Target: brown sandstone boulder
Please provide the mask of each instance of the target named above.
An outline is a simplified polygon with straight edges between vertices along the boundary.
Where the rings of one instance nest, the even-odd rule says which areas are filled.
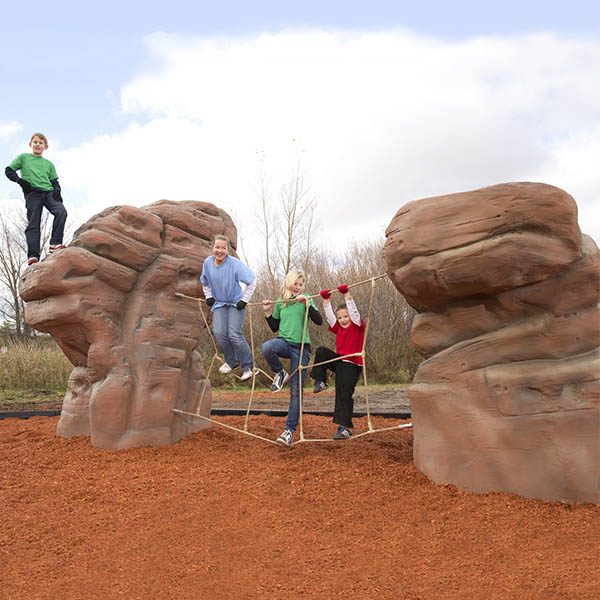
[[[408,203],[398,211],[386,231],[385,255],[391,281],[419,313],[413,325],[412,341],[427,358],[421,365],[409,393],[413,413],[415,465],[438,483],[451,483],[470,491],[504,491],[551,500],[600,502],[600,294],[600,253],[593,240],[579,231],[575,201],[561,189],[542,184],[511,183]]]
[[[94,446],[112,450],[149,445],[157,446],[174,443],[189,433],[209,425],[204,419],[185,419],[172,413],[172,408],[209,415],[211,403],[210,385],[204,371],[198,342],[205,323],[196,303],[179,299],[175,294],[202,295],[198,279],[204,259],[211,253],[210,240],[214,234],[224,233],[235,241],[236,230],[229,216],[212,204],[194,201],[175,202],[163,200],[145,207],[118,206],[106,209],[78,229],[70,246],[25,271],[19,292],[27,304],[25,316],[29,324],[40,331],[51,333],[75,368],[71,374],[57,433],[62,436],[89,435]]]

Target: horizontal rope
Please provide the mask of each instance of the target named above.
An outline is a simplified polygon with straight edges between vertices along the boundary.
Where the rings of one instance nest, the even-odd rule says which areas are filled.
[[[196,403],[196,413],[172,409],[177,414],[201,419],[273,444],[278,442],[248,431],[248,422],[255,390],[256,378],[259,373],[264,375],[268,380],[273,381],[273,377],[257,367],[253,367],[251,381],[252,385],[243,429],[237,428],[198,413],[207,387],[203,388],[201,396]],[[301,361],[296,369],[289,375],[290,379],[298,373],[298,378],[302,379],[301,372],[318,366],[353,357],[361,357],[366,361],[365,346],[368,332],[375,285],[376,280],[389,276],[385,273],[346,286],[350,289],[367,283],[371,283],[371,294],[366,319],[365,335],[361,351],[304,366]],[[346,439],[355,439],[368,434],[412,427],[412,423],[378,429],[373,429],[370,412],[366,363],[362,369],[365,391],[366,414],[368,427],[367,431],[356,434]],[[219,355],[218,348],[204,311],[200,306],[202,302],[206,303],[206,299],[176,292],[174,296],[196,301],[203,317],[205,326],[211,338],[214,348],[214,352],[207,375],[208,382],[216,359],[225,362]],[[299,431],[300,439],[291,445],[308,442],[325,442],[338,441],[331,438],[305,438],[303,430],[303,406],[304,394],[302,384],[299,390]],[[305,314],[300,355],[303,355],[304,342],[308,324],[308,303],[305,303]],[[254,346],[252,316],[252,311],[248,311],[250,327],[252,354],[254,360]],[[258,306],[263,307],[263,302],[247,303],[249,307]],[[320,297],[320,293],[305,297],[312,299]],[[343,294],[338,289],[334,289],[329,292]],[[242,378],[232,373],[238,379]],[[275,304],[276,300],[269,303]]]
[[[347,285],[349,289],[362,285],[371,281],[375,281],[384,277],[388,277],[388,273],[383,273],[365,280]],[[201,302],[206,302],[205,298],[187,295],[180,292],[176,292],[175,295],[177,297],[189,299]],[[258,302],[251,302],[247,303],[247,306],[258,306],[262,307],[262,301]],[[312,295],[305,296],[310,299],[315,299],[320,297],[320,292]],[[335,288],[329,291],[333,294],[342,294]],[[274,304],[278,301],[276,300],[268,300]],[[292,303],[296,301],[290,298],[289,302]]]
[[[370,429],[366,431],[354,434],[348,438],[341,440],[335,440],[332,438],[308,438],[302,437],[298,440],[292,443],[291,446],[297,445],[303,443],[317,442],[321,443],[326,442],[332,442],[347,441],[359,438],[370,434],[388,431],[412,428],[412,422],[395,426],[375,429]],[[248,431],[196,413],[192,413],[178,409],[171,409],[174,413],[204,420],[234,431],[253,437],[278,446],[281,445],[276,441]]]

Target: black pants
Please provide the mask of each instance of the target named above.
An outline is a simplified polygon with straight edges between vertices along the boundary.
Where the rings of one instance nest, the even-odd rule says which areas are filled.
[[[40,258],[40,230],[42,210],[44,207],[54,216],[50,241],[50,245],[58,245],[63,243],[63,236],[67,216],[67,212],[63,204],[55,199],[53,191],[46,192],[34,190],[25,195],[28,225],[25,230],[28,258]]]
[[[309,376],[317,381],[327,382],[327,369],[335,373],[335,404],[333,422],[344,427],[353,428],[352,420],[354,403],[353,395],[357,382],[363,367],[350,362],[339,360],[335,360],[326,364],[314,366]],[[315,353],[315,357],[314,362],[317,363],[338,358],[339,359],[340,355],[326,347],[318,347]]]

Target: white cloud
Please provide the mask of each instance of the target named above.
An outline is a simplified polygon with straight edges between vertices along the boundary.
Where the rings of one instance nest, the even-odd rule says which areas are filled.
[[[146,38],[152,69],[129,82],[121,91],[123,113],[131,116],[132,124],[121,133],[99,137],[80,147],[57,152],[63,184],[85,190],[92,213],[110,204],[145,204],[160,198],[210,200],[233,214],[247,244],[254,227],[254,186],[261,162],[275,186],[285,180],[299,153],[315,194],[328,242],[340,248],[348,238],[377,237],[402,203],[421,197],[461,191],[506,181],[535,180],[561,186],[574,196],[580,207],[582,229],[600,241],[598,157],[600,138],[600,43],[540,35],[480,38],[459,42],[443,42],[399,30],[364,33],[314,30],[287,30],[253,36],[226,38],[198,38],[159,34]]]
[[[553,145],[540,173],[535,179],[543,181],[550,181],[555,185],[568,191],[578,203],[579,213],[578,217],[581,230],[595,238],[596,243],[600,242],[600,176],[597,169],[600,164],[600,122],[596,125],[568,136]]]
[[[16,121],[0,121],[0,140],[8,139],[15,134],[23,130],[23,125]]]

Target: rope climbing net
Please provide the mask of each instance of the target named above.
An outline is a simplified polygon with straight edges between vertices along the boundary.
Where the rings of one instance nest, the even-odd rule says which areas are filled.
[[[353,435],[348,440],[356,439],[366,435],[386,431],[405,429],[412,427],[412,423],[404,423],[388,427],[374,428],[372,422],[369,397],[369,389],[367,373],[366,348],[373,304],[376,282],[388,275],[382,274],[348,285],[348,289],[370,284],[371,288],[367,313],[365,319],[365,334],[361,351],[313,364],[303,365],[301,359],[297,368],[289,374],[290,380],[298,372],[299,384],[299,419],[298,423],[299,437],[292,445],[310,442],[332,442],[333,438],[309,438],[304,435],[303,419],[304,391],[302,371],[307,371],[315,366],[327,364],[339,360],[355,357],[362,357],[363,366],[362,373],[364,388],[365,407],[367,422],[367,430]],[[258,375],[262,375],[272,382],[273,377],[255,365],[252,371],[251,385],[243,428],[236,427],[200,413],[201,406],[210,381],[210,377],[217,360],[223,362],[215,339],[208,322],[207,316],[203,308],[204,299],[177,293],[177,297],[196,301],[214,349],[209,366],[206,379],[198,398],[195,412],[190,412],[177,409],[173,409],[174,413],[183,416],[198,418],[228,429],[277,445],[276,441],[249,431],[249,421],[256,390],[256,380]],[[262,302],[253,302],[248,304],[248,321],[250,333],[250,344],[253,360],[255,356],[255,347],[254,330],[252,314],[255,307],[262,307]],[[305,336],[308,325],[309,302],[306,302],[300,357],[304,354]],[[319,293],[306,297],[312,299],[320,297]]]

